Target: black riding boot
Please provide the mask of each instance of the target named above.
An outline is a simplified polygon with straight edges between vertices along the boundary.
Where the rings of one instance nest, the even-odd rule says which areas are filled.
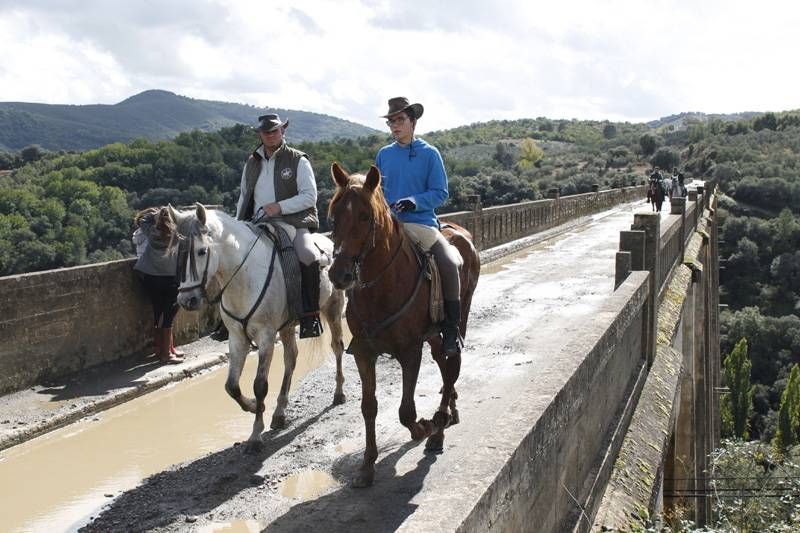
[[[444,300],[445,317],[441,329],[443,342],[442,346],[444,354],[447,357],[460,354],[459,324],[460,322],[460,301],[456,300]]]
[[[300,264],[302,283],[302,292],[303,314],[300,318],[300,338],[318,337],[324,331],[319,316],[320,280],[320,273],[319,262],[315,262],[310,265]]]

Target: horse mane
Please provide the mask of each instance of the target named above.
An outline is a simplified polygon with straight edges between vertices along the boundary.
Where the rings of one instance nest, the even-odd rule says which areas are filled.
[[[333,212],[337,204],[346,193],[351,190],[355,192],[369,207],[372,213],[376,231],[382,231],[388,234],[392,231],[392,216],[380,186],[371,191],[364,187],[366,177],[362,174],[356,173],[349,176],[348,184],[343,187],[338,186],[330,202],[328,209],[328,218],[333,219]],[[388,250],[390,245],[389,238],[382,239],[380,244]]]

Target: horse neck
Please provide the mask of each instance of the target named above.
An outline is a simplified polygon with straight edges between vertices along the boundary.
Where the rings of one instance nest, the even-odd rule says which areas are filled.
[[[383,287],[395,285],[399,276],[394,273],[417,272],[415,265],[410,265],[416,261],[410,241],[404,232],[400,224],[395,218],[390,218],[391,222],[388,228],[380,231],[376,230],[375,238],[377,246],[364,260],[362,268],[362,276],[365,283],[376,280],[375,287],[382,291]],[[398,246],[405,249],[398,251]],[[386,246],[382,245],[386,241]]]
[[[210,222],[211,229],[211,236],[214,242],[215,252],[219,254],[219,265],[216,275],[220,281],[225,282],[247,258],[248,252],[251,256],[255,254],[264,256],[262,248],[266,245],[262,242],[257,243],[251,251],[256,236],[245,223],[232,218],[224,214],[216,214],[217,223]],[[254,267],[256,262],[248,259],[248,271]]]

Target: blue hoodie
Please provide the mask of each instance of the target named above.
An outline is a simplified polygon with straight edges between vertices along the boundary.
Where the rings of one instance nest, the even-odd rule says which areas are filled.
[[[421,224],[438,228],[439,224],[434,210],[448,199],[448,182],[442,158],[438,150],[421,139],[414,139],[410,144],[404,147],[395,142],[382,148],[377,154],[376,165],[381,171],[383,194],[390,205],[403,198],[412,197],[416,205],[415,211],[398,213],[398,218],[404,222]]]

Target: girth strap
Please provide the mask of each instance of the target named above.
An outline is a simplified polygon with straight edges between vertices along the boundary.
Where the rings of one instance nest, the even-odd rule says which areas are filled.
[[[220,302],[220,309],[227,314],[227,315],[241,324],[246,338],[250,341],[252,341],[247,333],[247,324],[261,303],[265,295],[271,281],[273,275],[276,255],[278,246],[277,243],[273,243],[271,259],[267,277],[260,293],[255,303],[245,317],[239,318],[226,309],[222,300]]]

